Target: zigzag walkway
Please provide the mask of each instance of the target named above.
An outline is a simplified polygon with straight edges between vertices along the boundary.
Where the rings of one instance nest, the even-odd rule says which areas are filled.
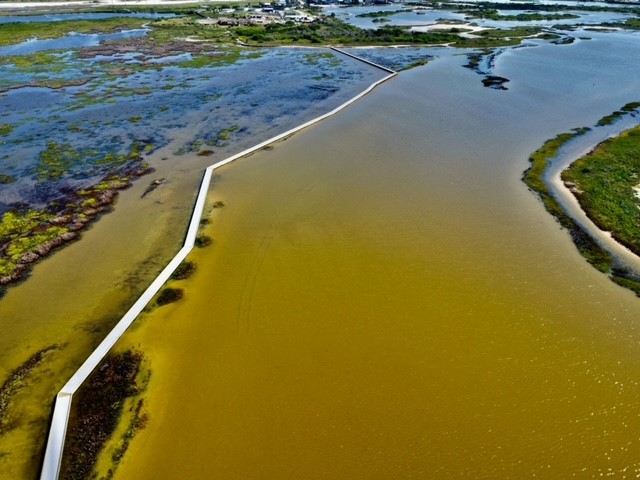
[[[332,50],[388,72],[387,76],[375,82],[362,92],[329,112],[208,167],[204,173],[183,247],[179,251],[105,338],[57,394],[40,479],[45,480],[58,480],[73,396],[91,373],[95,369],[148,303],[152,299],[194,247],[197,233],[210,183],[214,170],[287,137],[336,114],[369,93],[379,85],[396,76],[397,72],[331,46]]]

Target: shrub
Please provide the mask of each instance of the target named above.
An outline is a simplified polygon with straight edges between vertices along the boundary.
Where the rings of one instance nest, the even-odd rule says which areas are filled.
[[[158,306],[162,306],[171,303],[175,302],[183,298],[185,292],[181,289],[175,288],[164,288],[160,293],[158,297],[156,302]]]
[[[179,265],[171,276],[171,279],[176,280],[181,280],[186,279],[190,277],[194,274],[197,269],[196,263],[188,261],[184,261]]]

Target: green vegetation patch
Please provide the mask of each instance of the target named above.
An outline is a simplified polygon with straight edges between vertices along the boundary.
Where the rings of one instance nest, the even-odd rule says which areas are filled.
[[[541,32],[541,28],[537,27],[528,27],[520,27],[509,29],[496,29],[484,30],[477,33],[477,35],[482,37],[499,38],[509,38],[526,37],[536,35]]]
[[[0,65],[11,65],[23,69],[29,69],[30,72],[40,72],[49,74],[54,73],[60,73],[64,71],[65,65],[65,57],[56,51],[43,51],[25,55],[12,55],[0,57]]]
[[[177,66],[184,68],[197,68],[218,66],[236,63],[235,62],[239,59],[241,55],[239,50],[234,50],[222,55],[217,52],[206,53],[198,55],[193,55],[191,59],[177,63]]]
[[[590,153],[573,163],[562,175],[565,185],[573,191],[588,216],[603,230],[611,231],[614,238],[636,253],[640,254],[640,144],[640,125],[600,144]],[[549,191],[543,177],[549,160],[557,155],[560,148],[572,139],[587,132],[588,128],[581,128],[569,133],[563,133],[548,141],[530,157],[531,166],[523,175],[523,180],[542,200],[546,208],[569,232],[580,253],[597,269],[608,274],[610,279],[617,284],[632,291],[640,298],[640,276],[626,267],[614,266],[612,256],[594,241],[572,218],[567,215]],[[635,102],[625,105],[618,113],[628,113],[639,107]]]
[[[605,22],[600,25],[604,27],[616,28],[620,28],[630,30],[640,30],[640,18],[632,18],[622,22]]]
[[[348,24],[336,18],[326,17],[321,20],[308,24],[299,24],[293,23],[260,25],[231,28],[232,33],[241,41],[251,44],[272,44],[276,45],[303,44],[383,45],[388,44],[440,44],[455,43],[460,37],[451,34],[434,32],[415,32],[399,26],[386,26],[376,29],[362,29]]]
[[[37,181],[57,181],[68,176],[80,175],[84,177],[99,174],[107,169],[112,171],[141,160],[141,148],[143,152],[146,147],[136,142],[132,143],[128,152],[122,153],[115,153],[111,152],[105,153],[98,150],[88,149],[78,150],[68,143],[58,143],[51,140],[40,153],[38,162],[34,170]],[[136,116],[128,120],[137,123]]]
[[[562,226],[568,230],[573,241],[579,251],[587,261],[600,271],[608,272],[611,268],[613,260],[610,254],[599,246],[572,218],[568,216],[557,201],[551,194],[543,178],[549,159],[555,157],[561,147],[574,138],[587,132],[589,129],[581,128],[569,133],[563,133],[548,141],[531,155],[530,160],[531,166],[523,173],[523,180],[532,190],[538,194],[544,205],[546,210],[554,216]]]
[[[173,303],[182,299],[184,295],[184,290],[179,288],[164,288],[160,293],[155,303],[159,306],[167,305],[168,304]]]
[[[63,193],[59,199],[50,202],[46,208],[35,210],[18,209],[6,212],[0,218],[0,285],[6,285],[19,281],[30,269],[32,264],[51,253],[55,249],[79,238],[78,233],[96,219],[100,213],[108,211],[117,198],[119,190],[129,187],[134,179],[151,171],[148,165],[140,162],[138,147],[134,145],[127,158],[134,161],[105,176],[98,182],[87,188]],[[64,166],[64,161],[52,160],[45,171],[52,174],[44,179],[57,179],[59,170]]]
[[[400,9],[396,10],[379,11],[364,13],[356,15],[356,17],[370,18],[374,18],[385,17],[402,13],[407,13],[413,11],[410,9]]]
[[[112,18],[96,20],[84,20],[45,22],[5,23],[0,30],[0,46],[17,44],[33,38],[44,39],[58,38],[66,35],[71,32],[82,33],[109,33],[113,32],[140,28],[145,24],[149,23],[150,19],[139,18],[124,17],[120,18]]]
[[[543,30],[538,27],[519,27],[510,29],[492,29],[479,31],[474,33],[474,37],[459,37],[453,46],[460,48],[489,48],[518,45],[526,38],[537,36]]]
[[[0,124],[0,135],[5,136],[10,134],[13,130],[13,126],[10,124]]]
[[[123,412],[123,406],[126,400],[141,393],[144,387],[140,385],[138,376],[144,358],[141,352],[127,351],[123,353],[109,354],[100,366],[93,373],[74,397],[73,408],[66,440],[60,478],[68,480],[85,480],[93,477],[93,472],[99,455],[105,444],[115,431]],[[137,429],[144,427],[147,421],[146,416],[139,412]]]
[[[9,414],[10,404],[12,399],[18,391],[24,387],[29,376],[47,357],[49,353],[60,348],[59,345],[53,345],[42,349],[33,354],[30,358],[21,365],[12,371],[0,387],[0,435],[18,426],[19,422],[18,418],[13,417]]]
[[[170,278],[173,280],[182,280],[190,278],[197,270],[197,266],[194,262],[188,261],[183,261],[176,269],[173,273]]]
[[[47,144],[47,148],[40,153],[40,157],[37,169],[37,181],[53,180],[57,180],[69,173],[69,169],[80,162],[84,157],[81,152],[76,150],[68,144],[59,144],[52,141]]]
[[[618,119],[625,115],[634,111],[640,109],[640,102],[631,102],[623,106],[620,110],[613,112],[613,113],[602,118],[598,121],[597,125],[601,126],[608,125],[614,123]]]
[[[198,236],[197,236],[194,243],[196,247],[200,248],[204,248],[211,245],[213,243],[213,239],[209,236],[205,235],[200,235]]]
[[[519,1],[499,2],[492,2],[484,1],[471,5],[467,4],[461,11],[465,13],[490,10],[524,10],[538,12],[549,12],[554,13],[564,11],[570,11],[609,12],[640,14],[640,9],[626,6],[608,5],[597,5],[581,4],[577,9],[575,5],[564,5],[557,3],[550,4]],[[437,8],[458,8],[461,4],[451,3],[441,3]]]
[[[612,236],[635,253],[640,255],[640,127],[636,127],[598,145],[592,152],[573,163],[562,175],[563,181],[573,192],[590,219],[603,230],[611,232]]]
[[[640,279],[636,276],[625,270],[614,269],[610,278],[614,282],[619,285],[632,291],[636,294],[636,296],[640,297]]]
[[[419,59],[415,61],[406,66],[403,70],[407,70],[421,66],[426,65],[429,61],[429,59]]]

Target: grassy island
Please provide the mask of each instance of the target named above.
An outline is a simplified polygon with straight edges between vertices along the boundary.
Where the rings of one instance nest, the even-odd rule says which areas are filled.
[[[324,17],[310,24],[297,24],[293,22],[234,27],[229,30],[241,42],[251,45],[280,45],[303,44],[330,45],[336,44],[343,45],[447,45],[463,48],[488,47],[518,45],[524,37],[537,35],[541,29],[534,27],[524,27],[512,29],[491,29],[481,32],[477,38],[462,37],[455,33],[413,31],[409,28],[400,26],[385,26],[375,29],[361,29],[331,17]]]
[[[562,175],[562,179],[574,194],[589,217],[601,230],[610,231],[615,239],[640,256],[640,127],[636,127],[598,145],[592,152],[573,163]]]
[[[17,209],[6,212],[0,218],[0,286],[10,284],[24,278],[33,264],[54,250],[78,238],[78,233],[98,218],[100,214],[109,210],[116,199],[120,190],[130,187],[135,179],[152,171],[137,153],[132,153],[123,169],[111,171],[99,182],[86,188],[62,192],[59,198],[53,201],[45,209]],[[45,157],[37,172],[36,178],[41,181],[48,180],[56,180],[65,173],[67,157],[53,154]],[[50,148],[48,152],[56,149]]]
[[[640,201],[636,189],[640,183],[640,127],[636,127],[613,139],[605,141],[589,154],[573,163],[562,175],[563,180],[576,196],[588,216],[603,230],[610,231],[615,239],[636,253],[640,254]],[[545,207],[570,234],[572,240],[583,257],[598,270],[608,274],[612,281],[633,291],[640,297],[640,278],[623,267],[615,266],[611,255],[589,236],[564,210],[550,191],[543,177],[549,160],[556,156],[560,148],[576,137],[591,130],[587,128],[579,128],[549,140],[530,156],[531,167],[523,173],[523,180],[541,199]],[[610,120],[599,120],[598,125],[608,124]],[[619,112],[628,112],[630,107],[625,106]]]

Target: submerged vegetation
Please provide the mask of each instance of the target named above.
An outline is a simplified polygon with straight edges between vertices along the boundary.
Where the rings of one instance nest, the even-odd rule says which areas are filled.
[[[600,229],[610,232],[614,238],[639,256],[640,253],[640,127],[636,127],[600,144],[591,152],[575,162],[563,172],[562,179],[570,188],[589,217]]]
[[[357,14],[356,17],[373,18],[385,17],[397,14],[404,13],[413,11],[410,9],[397,9],[399,10],[394,10],[380,11]]]
[[[205,235],[198,235],[195,240],[195,246],[199,248],[204,248],[211,245],[213,243],[213,239],[209,236]]]
[[[98,368],[92,374],[75,396],[74,403],[65,445],[65,455],[62,462],[60,478],[68,480],[85,480],[96,477],[94,470],[99,456],[107,442],[116,430],[126,405],[131,421],[127,429],[113,455],[113,464],[110,479],[118,462],[122,457],[135,433],[146,425],[148,418],[143,411],[143,400],[131,401],[143,392],[149,379],[149,373],[142,375],[144,358],[142,353],[133,351],[109,354]]]
[[[556,156],[561,147],[579,135],[586,133],[589,129],[581,128],[569,133],[563,133],[548,141],[531,155],[530,160],[531,165],[523,175],[523,181],[541,198],[546,210],[554,216],[563,227],[567,229],[575,245],[588,262],[603,273],[611,270],[613,260],[610,254],[600,247],[563,209],[550,191],[544,179],[544,173],[550,159]]]
[[[252,45],[320,45],[335,44],[358,45],[441,45],[477,48],[519,44],[524,38],[540,34],[539,28],[490,29],[477,33],[476,37],[460,37],[456,31],[426,33],[390,26],[374,30],[357,29],[336,19],[322,18],[310,24],[233,25],[229,26],[202,25],[194,15],[154,21],[135,18],[41,24],[7,24],[0,29],[0,46],[31,38],[57,38],[70,32],[110,32],[149,25],[149,36],[143,40],[115,42],[71,52],[41,52],[29,55],[0,57],[0,66],[19,79],[0,87],[4,91],[28,86],[55,89],[78,86],[63,93],[72,92],[73,103],[68,110],[84,114],[84,109],[130,100],[131,110],[124,115],[126,129],[138,128],[157,112],[173,109],[176,105],[164,105],[154,112],[140,110],[138,100],[157,91],[176,91],[190,88],[173,77],[153,83],[142,77],[145,71],[159,72],[164,68],[190,70],[234,64],[240,60],[260,56],[260,50],[248,54],[236,46],[237,41]],[[45,194],[57,184],[60,194],[47,200],[43,208],[16,202],[0,215],[0,286],[24,278],[32,264],[63,245],[78,238],[80,231],[110,209],[120,190],[129,187],[135,179],[152,170],[142,161],[141,154],[153,151],[161,142],[136,140],[130,151],[105,153],[100,147],[85,148],[63,138],[54,138],[33,155],[34,161],[29,176]],[[66,456],[74,461],[65,465],[67,478],[91,478],[97,456],[105,443],[115,442],[109,456],[114,465],[122,458],[132,437],[147,421],[142,400],[133,400],[143,390],[140,381],[142,355],[135,352],[111,355],[88,383],[73,420],[76,430],[70,432]],[[600,270],[612,272],[613,281],[640,292],[639,284],[624,271],[611,268],[611,258],[569,219],[556,204],[559,221],[568,229],[583,255]],[[204,157],[214,153],[207,146],[221,148],[241,134],[246,127],[229,122],[227,128],[218,125],[188,141],[182,153],[190,152]],[[6,415],[8,402],[27,380],[28,375],[54,347],[37,352],[23,367],[14,371],[0,389],[0,433],[14,425]],[[0,145],[5,141],[32,145],[36,138],[24,135],[23,123],[0,123]],[[561,135],[532,155],[532,170],[545,163],[567,139]],[[75,121],[68,125],[68,133],[84,133],[94,139],[96,131],[103,132],[107,124]],[[162,306],[180,300],[185,293],[180,288],[163,288],[155,303]],[[172,275],[172,280],[184,280],[194,274],[197,265],[185,261]],[[201,96],[196,92],[191,94],[200,106],[218,100],[222,94],[209,92]],[[129,418],[127,427],[118,440],[107,440],[117,432],[117,420],[123,414]],[[0,177],[1,185],[14,183],[21,173],[8,169]],[[307,55],[308,66],[324,59],[336,63],[328,53]],[[546,192],[542,181],[539,193],[549,210],[554,211],[553,198]],[[152,181],[142,195],[146,196],[166,181],[162,178]],[[206,247],[213,242],[208,235],[198,235],[196,247]],[[170,6],[163,10],[193,13],[193,7]],[[185,126],[171,117],[166,123],[177,129]],[[494,77],[493,83],[501,86],[507,79]],[[409,66],[423,65],[427,59],[418,59]],[[126,146],[125,139],[115,140],[110,136],[104,142],[119,141]],[[533,173],[531,188],[537,183]],[[53,115],[48,121],[57,122]]]
[[[0,184],[6,185],[9,184],[14,183],[16,180],[14,176],[6,174],[0,174]]]
[[[182,280],[190,278],[197,270],[197,266],[194,262],[190,261],[183,261],[176,269],[173,273],[170,278],[173,280]]]
[[[456,34],[414,32],[406,28],[395,26],[386,26],[376,29],[362,29],[345,23],[338,19],[328,17],[310,24],[298,24],[291,22],[280,24],[257,25],[245,27],[233,27],[232,31],[237,38],[245,43],[252,44],[274,44],[278,45],[303,44],[380,45],[393,44],[444,44],[453,43],[460,39]]]
[[[46,22],[4,23],[0,29],[0,46],[16,44],[33,38],[44,39],[58,38],[66,35],[70,32],[83,33],[107,33],[140,28],[150,21],[147,19],[126,17],[121,17],[96,20],[77,20],[53,22]]]
[[[18,426],[20,422],[20,418],[12,417],[9,412],[11,401],[16,394],[27,382],[29,376],[47,357],[51,352],[60,348],[57,344],[42,349],[33,354],[29,359],[10,373],[7,378],[0,387],[0,435]]]
[[[134,155],[135,148],[129,157],[133,164],[126,164],[121,170],[116,170],[102,178],[99,182],[85,188],[63,191],[43,209],[16,209],[4,213],[0,219],[0,285],[6,285],[22,278],[29,270],[32,264],[55,249],[78,238],[78,232],[84,229],[102,213],[107,211],[118,196],[118,191],[129,187],[133,180],[152,171],[147,165],[141,162],[141,157]],[[63,173],[66,159],[47,156],[38,179],[58,180]]]

